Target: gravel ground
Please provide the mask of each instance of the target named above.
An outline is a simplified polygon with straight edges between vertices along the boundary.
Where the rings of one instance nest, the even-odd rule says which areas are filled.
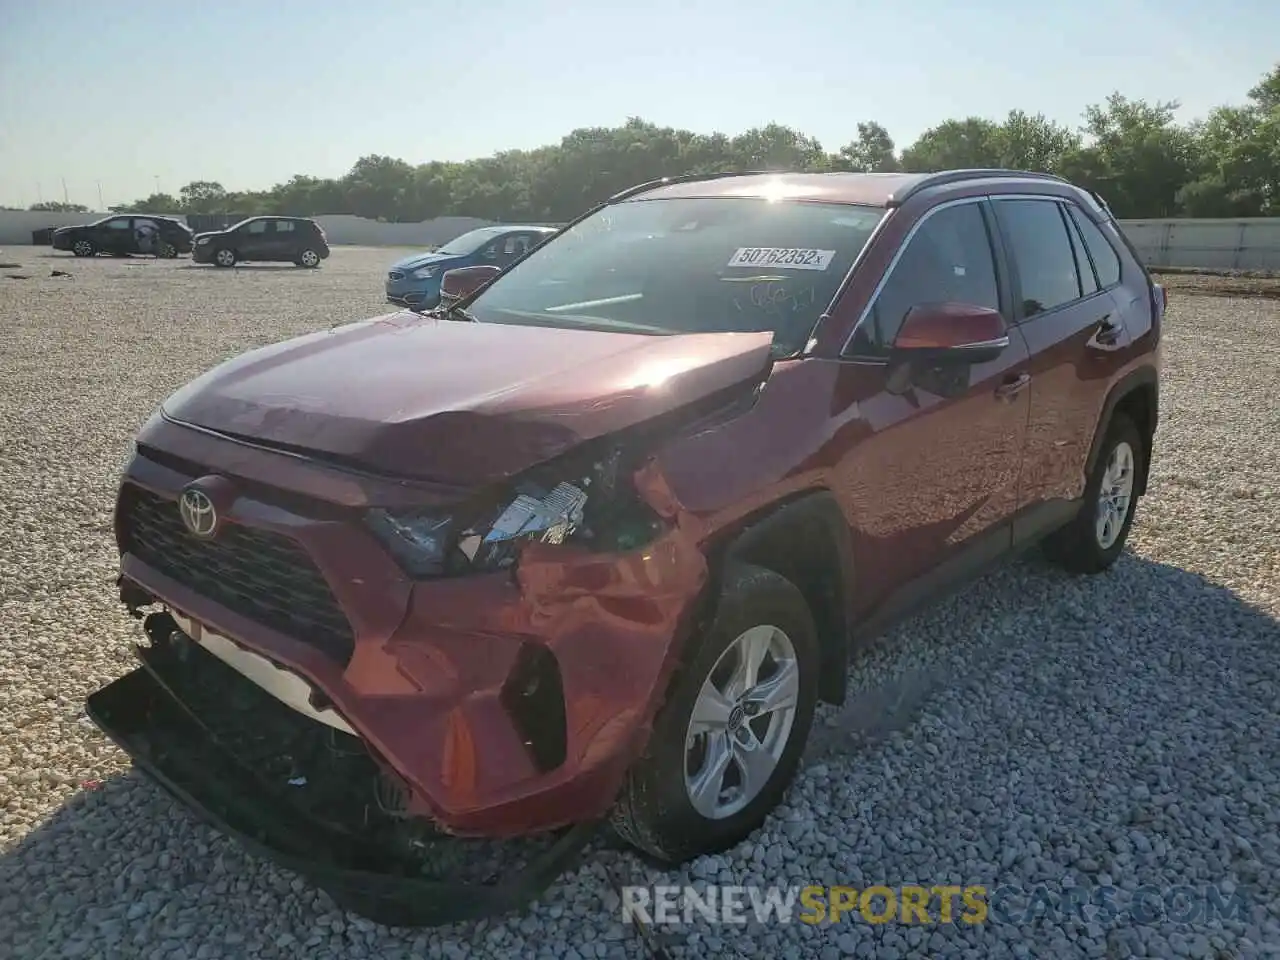
[[[116,478],[134,431],[167,393],[215,362],[256,345],[379,311],[380,272],[399,252],[341,248],[318,272],[262,266],[225,273],[186,264],[102,259],[86,262],[16,247],[0,258],[23,263],[24,280],[0,279],[0,529],[0,598],[0,940],[20,957],[640,957],[647,947],[620,918],[608,876],[644,883],[1013,885],[1020,888],[1217,886],[1245,897],[1250,911],[1236,919],[1178,925],[1165,916],[1140,924],[1102,918],[954,925],[714,926],[704,922],[660,931],[673,956],[1247,957],[1280,954],[1280,409],[1280,302],[1199,294],[1188,288],[1172,299],[1161,432],[1152,481],[1127,553],[1110,575],[1069,580],[1033,557],[1012,565],[884,638],[852,671],[854,698],[815,728],[812,759],[777,817],[743,849],[665,875],[624,854],[605,849],[556,885],[527,915],[463,928],[427,931],[385,929],[341,912],[323,895],[198,824],[139,776],[81,715],[83,697],[133,666],[127,650],[139,631],[114,600],[110,512]]]
[[[1179,296],[1187,293],[1214,296],[1280,299],[1280,277],[1253,272],[1211,273],[1191,271],[1166,271],[1158,274],[1157,280]]]

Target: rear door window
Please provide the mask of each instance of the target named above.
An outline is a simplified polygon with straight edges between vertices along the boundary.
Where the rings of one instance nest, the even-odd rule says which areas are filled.
[[[1061,207],[1055,199],[995,200],[997,214],[1008,243],[1009,254],[1016,265],[1021,288],[1022,316],[1029,317],[1057,308],[1081,298],[1082,289],[1076,266],[1075,255]]]
[[[1070,216],[1064,216],[1067,225],[1073,249],[1082,296],[1087,297],[1099,291],[1100,287],[1089,255],[1079,230]],[[1060,206],[1065,213],[1065,206]]]

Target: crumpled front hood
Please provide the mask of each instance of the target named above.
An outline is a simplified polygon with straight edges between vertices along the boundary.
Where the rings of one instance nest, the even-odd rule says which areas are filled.
[[[641,422],[741,382],[756,379],[767,370],[772,337],[770,333],[730,333],[659,336],[454,321],[404,311],[258,349],[220,365],[173,394],[162,407],[169,418],[241,438],[336,458],[378,473],[470,486],[506,478],[586,441]]]
[[[410,271],[429,264],[438,263],[446,263],[464,259],[455,255],[432,252],[423,254],[416,254],[403,258],[392,265],[392,269],[404,271]]]

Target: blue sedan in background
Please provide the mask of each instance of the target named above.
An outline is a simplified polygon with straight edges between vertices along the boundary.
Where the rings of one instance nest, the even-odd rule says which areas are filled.
[[[445,271],[461,267],[485,264],[504,268],[558,231],[556,227],[495,225],[477,229],[459,236],[433,252],[412,255],[395,263],[388,272],[385,287],[388,302],[420,310],[432,308],[439,302],[441,278]]]

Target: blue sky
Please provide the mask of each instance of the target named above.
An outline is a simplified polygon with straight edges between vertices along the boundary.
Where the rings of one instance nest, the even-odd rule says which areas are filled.
[[[1138,98],[1181,100],[1188,118],[1243,99],[1248,88],[1280,58],[1280,4],[1270,0],[1223,0],[1210,6],[1187,0],[1086,0],[1065,4],[986,0],[865,3],[861,0],[647,0],[426,2],[403,0],[219,0],[210,3],[83,0],[0,0],[0,204],[63,198],[97,207],[99,185],[108,205],[198,179],[218,180],[230,189],[265,188],[296,173],[341,176],[360,155],[376,152],[411,160],[460,159],[556,141],[573,127],[616,124],[633,114],[661,124],[734,134],[771,120],[797,127],[834,150],[854,136],[858,120],[879,119],[902,146],[942,119],[971,114],[998,117],[1018,107],[1076,125],[1084,107],[1116,89]]]

